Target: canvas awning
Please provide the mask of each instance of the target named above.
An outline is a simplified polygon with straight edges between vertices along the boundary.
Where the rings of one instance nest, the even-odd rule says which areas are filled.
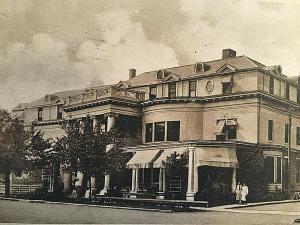
[[[159,168],[164,166],[163,163],[163,161],[166,161],[167,157],[171,156],[171,154],[173,154],[175,152],[179,154],[183,154],[186,150],[186,148],[174,148],[172,149],[168,149],[164,150],[160,156],[159,157],[153,164],[153,168]]]
[[[219,135],[223,134],[223,130],[225,126],[225,122],[227,121],[223,120],[219,120],[217,123],[216,127],[215,128],[214,134]]]
[[[142,151],[137,151],[131,159],[127,162],[126,166],[129,168],[150,168],[152,167],[152,163],[157,159],[161,150],[140,150]]]
[[[209,148],[197,149],[195,159],[196,166],[203,166],[207,165],[208,166],[221,167],[238,168],[238,162],[235,150],[233,149],[225,148],[221,147],[223,148]]]

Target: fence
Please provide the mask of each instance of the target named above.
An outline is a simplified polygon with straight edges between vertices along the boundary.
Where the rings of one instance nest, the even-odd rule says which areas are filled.
[[[11,188],[11,194],[24,194],[34,192],[38,187],[39,189],[40,185],[12,185]],[[5,185],[0,185],[0,194],[4,194],[5,192]]]

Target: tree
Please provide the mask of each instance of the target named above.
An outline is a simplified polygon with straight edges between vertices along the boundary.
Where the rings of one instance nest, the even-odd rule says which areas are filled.
[[[5,174],[5,196],[10,196],[10,177],[9,177],[11,173],[15,173],[20,174],[22,171],[30,166],[30,162],[26,156],[27,150],[28,133],[25,131],[23,123],[17,118],[12,118],[8,112],[4,110],[0,110],[0,171]]]
[[[80,127],[79,121],[73,120],[65,121],[63,125],[66,135],[61,138],[59,138],[54,147],[59,154],[62,164],[65,165],[65,170],[72,173],[81,172],[88,177],[95,177],[101,175],[108,171],[113,171],[121,168],[121,164],[125,161],[123,154],[122,156],[123,151],[119,148],[121,145],[117,138],[119,133],[117,128],[115,127],[106,132],[102,130],[100,125],[94,127],[90,116],[86,117],[84,126]],[[116,146],[106,153],[107,146],[113,144]]]

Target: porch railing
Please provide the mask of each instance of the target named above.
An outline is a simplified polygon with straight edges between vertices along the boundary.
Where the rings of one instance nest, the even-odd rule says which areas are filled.
[[[12,185],[11,188],[11,194],[22,194],[31,193],[35,191],[36,189],[40,187],[40,185]],[[0,194],[4,194],[5,192],[5,185],[0,185]]]

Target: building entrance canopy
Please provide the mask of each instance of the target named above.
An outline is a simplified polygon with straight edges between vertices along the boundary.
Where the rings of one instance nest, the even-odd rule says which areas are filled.
[[[223,147],[206,147],[204,148],[196,149],[195,153],[195,162],[196,166],[205,166],[223,167],[238,168],[238,162],[235,150]]]
[[[188,150],[185,148],[174,148],[172,149],[168,149],[163,151],[163,152],[160,156],[153,164],[153,168],[157,168],[164,167],[163,162],[166,161],[167,157],[170,157],[175,151],[176,153],[181,155],[182,154],[186,151]]]
[[[152,163],[157,159],[161,150],[140,150],[142,151],[137,151],[133,157],[127,162],[126,166],[129,168],[150,168],[152,167]]]

